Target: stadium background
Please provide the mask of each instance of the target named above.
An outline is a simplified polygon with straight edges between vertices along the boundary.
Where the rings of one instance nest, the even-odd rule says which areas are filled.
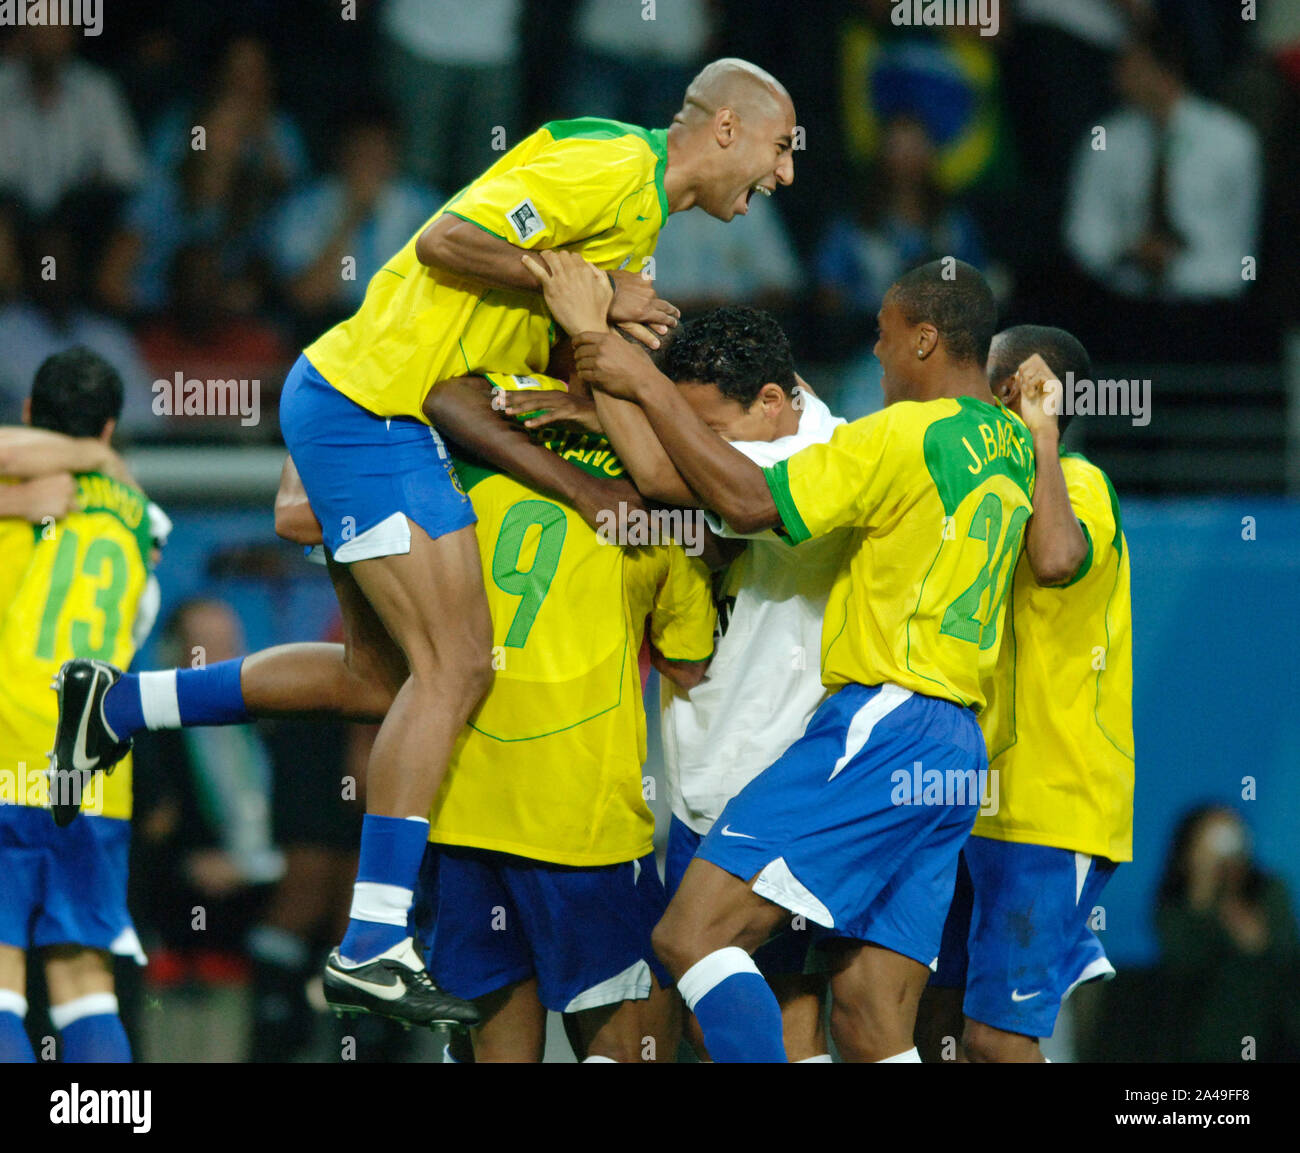
[[[772,70],[791,90],[803,132],[794,185],[729,227],[690,212],[669,221],[655,264],[662,293],[686,311],[738,300],[773,308],[792,335],[801,372],[848,417],[879,406],[872,314],[894,271],[951,252],[980,264],[999,293],[1004,322],[1063,323],[1093,352],[1097,378],[1151,381],[1150,423],[1114,416],[1078,420],[1066,441],[1109,471],[1119,492],[1132,557],[1137,775],[1135,856],[1105,891],[1103,940],[1122,977],[1079,1001],[1062,1053],[1099,1059],[1204,1057],[1193,1024],[1210,984],[1237,981],[1246,1000],[1223,999],[1222,1036],[1254,1036],[1275,1057],[1300,1053],[1294,906],[1274,925],[1268,957],[1230,956],[1190,984],[1162,947],[1153,911],[1176,824],[1198,802],[1231,804],[1245,818],[1258,868],[1300,892],[1300,721],[1293,702],[1300,633],[1300,260],[1300,8],[1262,0],[1255,20],[1216,0],[1003,0],[998,34],[894,28],[888,2],[692,0],[478,0],[471,10],[454,0],[287,0],[105,3],[102,35],[34,38],[3,28],[3,77],[40,55],[78,109],[34,170],[18,116],[0,127],[0,419],[12,421],[38,360],[67,343],[86,342],[119,364],[130,394],[122,441],[140,480],[177,523],[162,565],[163,619],[190,597],[232,605],[248,648],[330,634],[335,615],[328,582],[271,534],[270,502],[282,458],[274,419],[277,387],[299,346],[352,307],[370,274],[438,203],[544,119],[603,114],[651,126],[667,124],[692,73],[709,57],[739,54]],[[243,936],[264,914],[281,862],[267,836],[349,843],[348,813],[304,819],[301,809],[334,803],[303,784],[317,768],[329,795],[346,769],[344,733],[263,732],[260,752],[208,750],[209,771],[260,802],[226,807],[158,806],[137,790],[146,852],[135,872],[137,925],[155,962],[142,978],[124,972],[143,1058],[234,1058],[245,1052],[252,971]],[[1067,225],[1080,197],[1071,165],[1087,134],[1125,100],[1114,80],[1126,36],[1144,17],[1172,49],[1189,89],[1239,115],[1264,161],[1251,191],[1261,207],[1246,253],[1258,259],[1237,290],[1128,296],[1082,262]],[[155,414],[151,383],[183,377],[260,380],[259,419]],[[165,869],[213,897],[213,916],[201,933],[179,924]],[[141,779],[177,782],[188,770],[163,752]],[[170,660],[157,631],[140,664]],[[651,778],[660,776],[651,680]],[[429,1054],[375,1042],[368,1055]],[[333,1042],[319,1024],[315,1055],[330,1059]],[[54,253],[59,275],[42,277],[43,259]]]

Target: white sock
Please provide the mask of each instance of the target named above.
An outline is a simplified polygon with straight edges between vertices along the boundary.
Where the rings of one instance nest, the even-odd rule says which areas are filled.
[[[355,883],[350,913],[351,918],[368,922],[402,926],[408,924],[408,916],[414,895],[411,889],[396,885],[359,881]]]
[[[58,1005],[51,1006],[49,1011],[50,1019],[56,1030],[62,1031],[70,1024],[85,1017],[118,1014],[118,1000],[113,993],[95,993]]]
[[[904,1052],[887,1058],[882,1059],[875,1063],[921,1063],[921,1059],[917,1048],[914,1047]]]
[[[24,996],[15,991],[0,988],[0,1012],[9,1012],[24,1020],[28,1009],[28,1004]]]
[[[689,1010],[694,1011],[695,1006],[702,998],[723,981],[737,973],[751,973],[761,975],[751,956],[743,949],[736,945],[711,952],[688,969],[677,983],[678,990]]]
[[[146,728],[151,731],[178,729],[182,727],[177,691],[177,670],[143,671],[139,676],[139,686],[141,708]]]
[[[829,1053],[826,1053],[802,1059],[796,1063],[833,1063],[832,1058]]]
[[[619,1063],[611,1058],[600,1055],[591,1055],[584,1059],[583,1063]]]

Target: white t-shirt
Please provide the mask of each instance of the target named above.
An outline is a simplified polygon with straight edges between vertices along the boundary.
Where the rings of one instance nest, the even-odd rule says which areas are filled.
[[[820,671],[822,621],[831,586],[843,562],[850,538],[842,531],[792,547],[770,530],[749,537],[750,544],[727,572],[727,588],[734,590],[734,603],[721,607],[715,653],[704,681],[688,693],[661,680],[662,733],[671,811],[694,831],[705,835],[729,799],[781,756],[801,734],[824,697]],[[734,442],[732,446],[766,468],[814,443],[826,442],[841,423],[818,398],[798,391],[803,406],[797,433],[771,442]],[[740,537],[710,514],[709,525],[722,536]]]

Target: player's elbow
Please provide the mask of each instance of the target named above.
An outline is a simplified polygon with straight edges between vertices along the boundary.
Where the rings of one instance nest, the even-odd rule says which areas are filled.
[[[706,677],[708,666],[708,661],[689,662],[675,661],[666,661],[660,668],[661,675],[667,676],[676,686],[688,692],[698,686]]]
[[[1074,580],[1086,558],[1087,552],[1085,544],[1084,548],[1064,550],[1045,555],[1030,556],[1031,567],[1036,581],[1040,586],[1057,587],[1067,585]]]
[[[765,500],[758,498],[747,498],[730,502],[728,506],[716,510],[733,532],[745,535],[754,534],[779,525],[780,519],[774,504],[769,497]]]
[[[463,222],[454,217],[443,215],[427,227],[416,240],[415,251],[417,258],[422,265],[431,268],[454,268],[457,250],[456,235]]]

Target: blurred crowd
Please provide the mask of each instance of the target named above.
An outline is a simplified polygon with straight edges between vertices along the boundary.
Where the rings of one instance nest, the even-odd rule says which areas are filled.
[[[59,347],[82,342],[114,361],[129,385],[122,434],[137,440],[229,436],[274,439],[275,426],[170,419],[153,411],[154,380],[259,379],[269,400],[299,347],[357,306],[369,277],[443,201],[544,120],[591,114],[659,127],[669,122],[693,73],[711,57],[739,54],[772,70],[792,91],[800,123],[795,184],[728,226],[692,211],[672,218],[662,235],[655,270],[664,294],[687,311],[728,300],[773,308],[788,325],[801,361],[845,365],[847,416],[876,407],[873,312],[901,269],[941,254],[978,264],[998,290],[1006,320],[1046,320],[1075,329],[1098,359],[1269,362],[1300,307],[1285,271],[1300,264],[1300,5],[1262,0],[1254,19],[1215,0],[1001,0],[996,36],[974,27],[916,28],[894,25],[891,0],[768,0],[759,16],[741,0],[359,0],[352,6],[313,0],[108,3],[99,37],[71,28],[5,28],[0,50],[0,421],[14,420],[36,364]]]

